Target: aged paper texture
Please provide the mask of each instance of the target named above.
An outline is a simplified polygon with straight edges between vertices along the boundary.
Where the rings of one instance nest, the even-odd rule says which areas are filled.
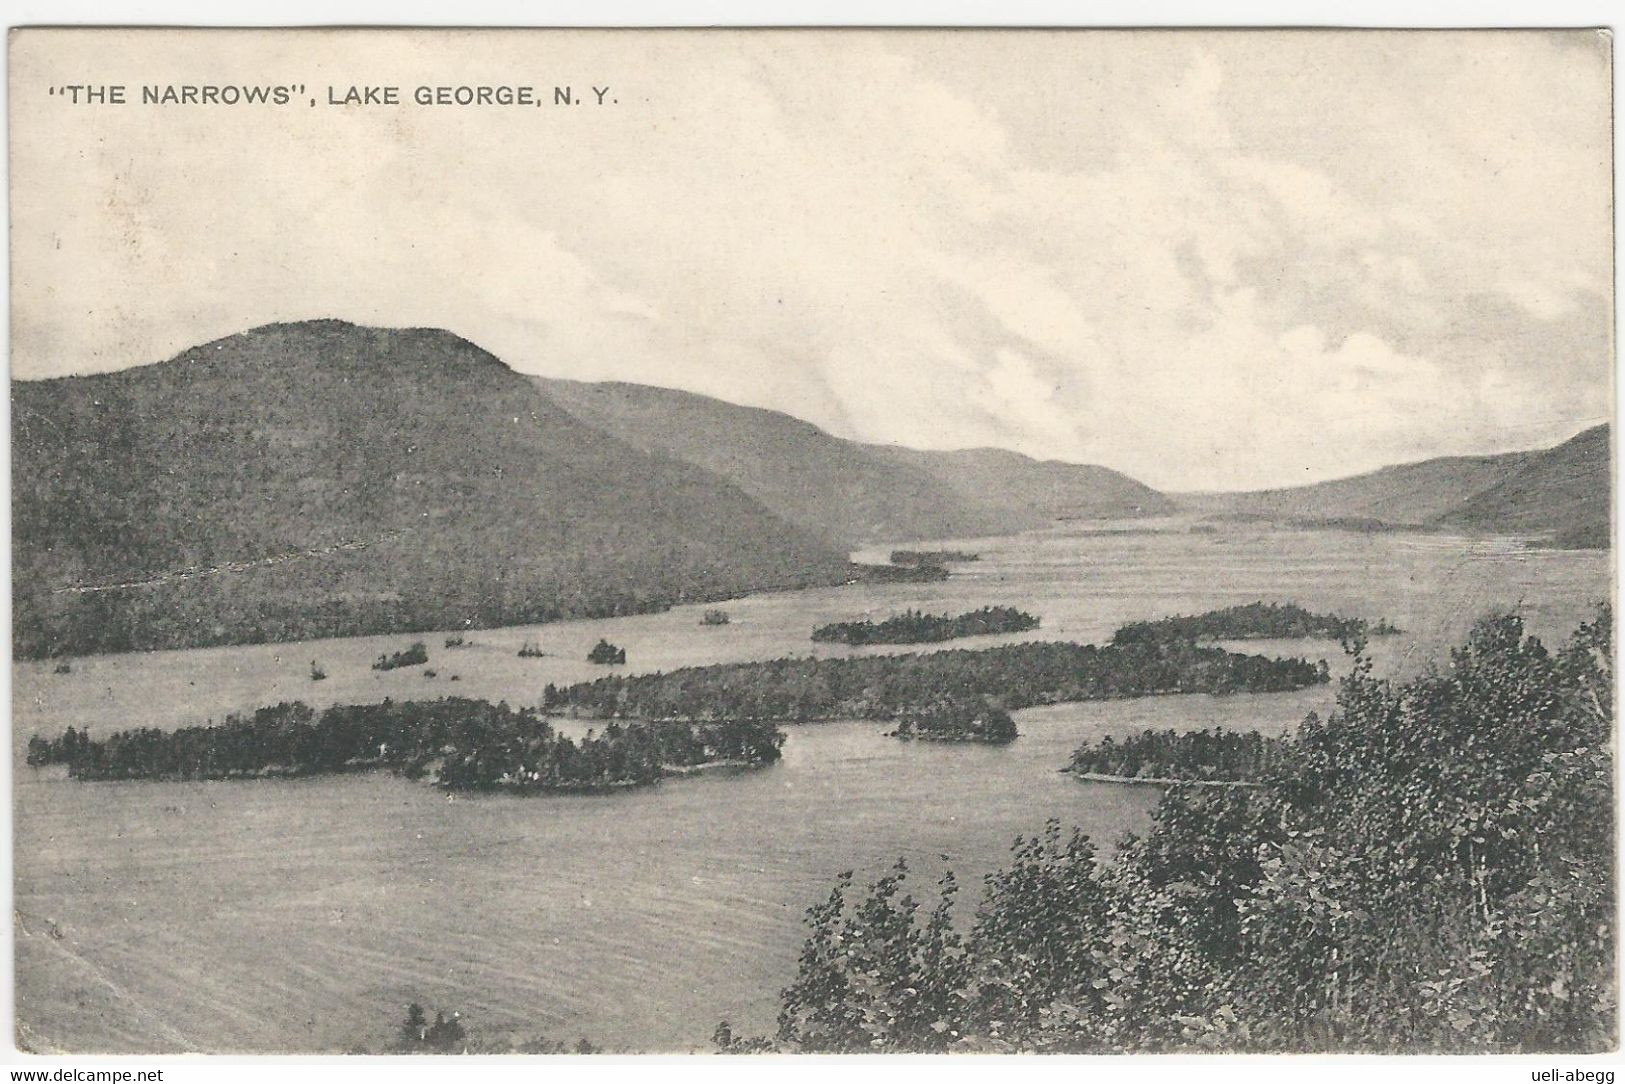
[[[11,363],[15,1044],[30,1053],[1595,1052],[1614,1048],[1611,37],[1599,31],[351,30],[22,29],[10,35]]]

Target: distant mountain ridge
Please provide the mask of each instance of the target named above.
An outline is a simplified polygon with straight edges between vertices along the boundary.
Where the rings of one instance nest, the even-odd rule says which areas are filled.
[[[926,451],[848,441],[791,416],[668,389],[526,377],[458,335],[436,329],[379,329],[321,320],[264,326],[189,349],[169,361],[97,375],[11,383],[13,442],[13,653],[22,657],[511,624],[644,611],[763,590],[840,583],[851,575],[846,553],[860,543],[940,540],[1009,533],[1069,518],[1123,518],[1181,511],[1429,524],[1550,535],[1558,545],[1609,545],[1612,453],[1606,425],[1545,451],[1424,461],[1314,486],[1249,494],[1167,496],[1106,467],[1038,460],[1006,450]]]
[[[944,483],[961,497],[1001,522],[1035,518],[1042,521],[1074,519],[1110,519],[1171,514],[1179,509],[1177,504],[1164,495],[1126,475],[1103,466],[1036,459],[1005,449],[983,448],[952,451],[925,451],[897,446],[871,446],[883,457],[914,466]]]
[[[1169,512],[1174,505],[1152,489],[1105,467],[1035,460],[1011,451],[992,449],[938,452],[856,442],[836,437],[800,419],[774,411],[734,404],[688,392],[624,383],[588,383],[538,377],[542,391],[579,418],[641,449],[705,468],[728,480],[782,517],[847,547],[871,542],[970,537],[1029,529],[1069,517],[1120,518]]]
[[[1518,452],[1501,455],[1445,457],[1385,467],[1365,474],[1295,487],[1233,493],[1180,494],[1176,497],[1188,507],[1233,514],[1315,518],[1369,518],[1395,524],[1423,525],[1455,512],[1475,494],[1489,488],[1522,465],[1529,453]]]
[[[1452,527],[1491,533],[1547,535],[1559,545],[1607,547],[1611,536],[1612,461],[1610,425],[1604,424],[1586,430],[1567,441],[1547,449],[1482,456],[1443,457],[1383,468],[1357,476],[1297,487],[1252,492],[1187,494],[1175,496],[1189,510],[1224,516],[1253,516],[1304,521],[1365,520],[1396,526]]]
[[[728,480],[788,522],[801,523],[836,545],[854,547],[862,542],[988,534],[1000,529],[996,520],[962,504],[947,488],[923,471],[873,455],[863,446],[833,436],[804,421],[774,411],[736,405],[685,391],[621,383],[594,384],[536,377],[542,392],[577,418],[643,450],[697,466]]]
[[[1587,430],[1553,448],[1528,454],[1506,476],[1480,491],[1443,518],[1447,522],[1474,529],[1506,533],[1529,531],[1551,532],[1557,544],[1598,549],[1610,545],[1613,482],[1610,426],[1602,425]]]

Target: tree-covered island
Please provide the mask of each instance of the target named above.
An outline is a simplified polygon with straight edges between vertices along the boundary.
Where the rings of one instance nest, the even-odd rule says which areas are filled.
[[[888,735],[906,740],[1006,744],[1018,738],[1017,728],[1010,714],[1001,707],[982,698],[949,698],[909,710],[898,717],[896,729]]]
[[[952,616],[929,614],[913,610],[875,622],[869,620],[832,623],[814,629],[812,639],[816,642],[833,642],[853,645],[939,642],[962,637],[1027,631],[1039,627],[1040,620],[1032,615],[1007,606],[986,606],[974,611]]]
[[[421,642],[415,642],[404,650],[380,656],[372,665],[373,670],[383,671],[425,664],[428,660],[426,645]]]
[[[834,658],[800,657],[688,667],[662,673],[612,675],[568,686],[546,685],[543,698],[544,711],[597,718],[676,719],[750,718],[789,722],[847,719],[893,720],[950,696],[990,698],[1008,711],[1045,704],[1183,693],[1221,694],[1296,690],[1330,680],[1326,663],[1236,653],[1183,641],[1100,646],[1060,642],[1018,643],[976,650],[952,649],[927,653]]]
[[[611,644],[605,639],[600,639],[587,655],[587,661],[595,664],[606,665],[621,665],[626,663],[626,652],[624,648]]]
[[[874,564],[853,562],[849,566],[848,584],[863,583],[927,583],[947,580],[950,574],[947,568],[940,564],[927,563],[906,565],[902,564]]]
[[[575,740],[560,734],[537,711],[463,698],[333,706],[319,713],[302,703],[288,702],[225,718],[224,723],[162,731],[151,727],[119,731],[100,741],[71,728],[54,741],[35,734],[28,744],[29,765],[66,764],[70,777],[87,781],[142,779],[237,779],[317,775],[386,768],[411,778],[425,778],[446,790],[590,791],[654,783],[666,776],[717,766],[760,766],[778,760],[784,734],[770,723],[748,719],[614,723]]]
[[[1332,614],[1317,614],[1291,603],[1267,603],[1260,601],[1188,616],[1180,615],[1153,621],[1132,622],[1119,627],[1111,641],[1115,644],[1159,642],[1179,640],[1307,639],[1351,640],[1364,636],[1394,635],[1402,631],[1385,620],[1374,622]]]

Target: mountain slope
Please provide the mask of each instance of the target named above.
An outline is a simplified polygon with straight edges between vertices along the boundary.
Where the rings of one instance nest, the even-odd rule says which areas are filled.
[[[1315,518],[1367,518],[1395,524],[1424,524],[1459,510],[1468,500],[1518,471],[1530,453],[1519,452],[1502,455],[1441,458],[1382,468],[1371,473],[1305,486],[1243,493],[1192,495],[1188,503],[1205,510],[1236,514]]]
[[[27,655],[255,641],[464,625],[482,626],[654,608],[679,599],[717,598],[754,589],[839,581],[846,574],[844,555],[706,471],[634,449],[564,411],[489,353],[445,331],[365,329],[334,320],[264,327],[189,350],[168,362],[108,374],[13,384],[14,651]]]
[[[1529,454],[1517,470],[1473,496],[1443,518],[1450,523],[1504,533],[1528,531],[1552,532],[1559,541],[1576,544],[1608,545],[1612,486],[1610,428],[1605,425],[1594,427],[1549,450]]]
[[[1554,448],[1477,457],[1444,457],[1384,468],[1366,474],[1300,487],[1244,493],[1179,495],[1180,502],[1192,510],[1216,514],[1328,520],[1371,520],[1393,525],[1444,525],[1498,533],[1548,534],[1564,544],[1608,546],[1612,488],[1610,429],[1606,424],[1587,430]]]
[[[1013,452],[984,449],[956,452],[936,452],[858,443],[833,436],[803,421],[774,411],[737,405],[691,393],[622,383],[589,383],[544,379],[538,385],[566,410],[637,447],[695,464],[727,479],[783,517],[848,546],[877,541],[971,537],[1040,526],[1065,516],[1130,516],[1168,509],[1168,502],[1147,487],[1105,468],[1036,461]]]
[[[564,409],[640,449],[696,465],[725,478],[788,521],[801,524],[844,546],[874,540],[949,537],[992,533],[1002,526],[993,518],[957,499],[952,491],[923,471],[874,455],[863,446],[830,435],[808,423],[779,412],[737,405],[687,392],[634,384],[538,379],[541,389]]]
[[[1049,460],[1040,461],[1012,451],[990,448],[932,452],[884,445],[875,450],[897,462],[912,465],[950,486],[964,500],[989,511],[996,519],[1007,523],[1011,517],[1036,517],[1042,520],[1078,518],[1113,518],[1163,514],[1177,510],[1175,503],[1143,483],[1106,467]]]

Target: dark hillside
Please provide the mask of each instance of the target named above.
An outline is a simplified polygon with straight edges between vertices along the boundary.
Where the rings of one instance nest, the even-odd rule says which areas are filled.
[[[1474,496],[1445,518],[1446,522],[1509,534],[1526,531],[1553,532],[1559,539],[1587,537],[1607,545],[1612,487],[1610,436],[1608,425],[1595,427],[1550,450],[1529,454],[1516,471]]]
[[[1138,516],[1173,511],[1173,504],[1150,488],[1105,467],[1037,460],[1006,450],[928,451],[844,440],[788,415],[674,390],[629,384],[541,380],[540,387],[564,408],[631,445],[703,467],[730,481],[786,519],[852,547],[868,542],[975,537],[1044,526],[1058,519]]]
[[[1126,475],[1103,466],[1048,460],[1040,461],[1006,449],[982,448],[948,451],[926,451],[888,446],[875,449],[897,462],[915,466],[953,489],[961,498],[1003,521],[1026,519],[1050,520],[1135,517],[1170,513],[1178,509],[1166,496]]]
[[[1439,458],[1382,468],[1374,472],[1304,486],[1242,493],[1189,495],[1185,502],[1201,511],[1282,518],[1335,519],[1369,519],[1391,524],[1425,524],[1458,511],[1472,498],[1517,471],[1531,453],[1520,452],[1503,455]]]
[[[643,454],[562,410],[489,353],[446,331],[367,329],[335,320],[263,327],[189,350],[168,362],[102,375],[13,383],[14,651],[29,655],[172,647],[471,625],[480,626],[649,609],[679,601],[718,598],[754,589],[841,581],[845,556],[778,518],[727,482],[691,466]]]
[[[676,390],[634,384],[539,380],[544,392],[572,414],[640,449],[699,466],[729,481],[782,517],[847,547],[877,541],[970,536],[1000,532],[1002,524],[979,505],[962,500],[952,489],[916,466],[894,461],[867,446],[840,439],[792,416]]]
[[[1587,430],[1553,448],[1485,456],[1438,458],[1385,468],[1365,474],[1301,487],[1241,493],[1183,494],[1178,498],[1190,511],[1305,524],[1427,525],[1503,534],[1546,535],[1558,544],[1581,548],[1607,548],[1610,536],[1612,481],[1610,426],[1601,425]]]

